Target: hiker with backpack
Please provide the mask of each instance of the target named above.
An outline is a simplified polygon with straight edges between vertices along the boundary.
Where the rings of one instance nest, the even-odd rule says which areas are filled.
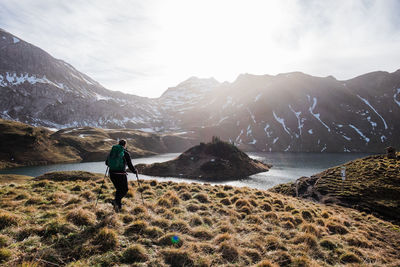
[[[114,145],[111,150],[111,151],[106,160],[106,164],[109,168],[109,172],[110,178],[116,189],[115,195],[115,199],[111,202],[116,212],[121,211],[122,207],[122,198],[127,194],[128,190],[128,183],[126,169],[126,164],[130,170],[137,175],[137,170],[132,164],[130,155],[126,149],[126,140],[120,140],[118,145]]]

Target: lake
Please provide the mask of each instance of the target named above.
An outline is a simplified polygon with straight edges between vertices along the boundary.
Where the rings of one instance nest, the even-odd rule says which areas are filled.
[[[253,175],[245,179],[234,181],[226,181],[219,183],[210,183],[213,184],[224,184],[242,187],[246,186],[259,189],[268,189],[278,184],[285,183],[293,181],[302,176],[309,176],[320,172],[326,169],[358,158],[367,156],[372,154],[362,153],[288,153],[280,152],[266,153],[248,152],[247,154],[252,158],[274,165],[269,171]],[[101,162],[72,163],[66,164],[58,164],[43,166],[24,167],[4,170],[0,170],[0,174],[18,174],[32,176],[38,176],[48,172],[59,171],[70,171],[75,170],[104,173],[107,168],[103,161]],[[143,163],[148,164],[156,162],[161,162],[173,159],[179,155],[179,153],[169,153],[153,156],[133,159],[133,164]],[[188,182],[197,182],[204,183],[204,181],[189,179],[167,177],[169,178],[154,177],[143,175],[139,175],[139,179],[155,179],[161,181]],[[137,178],[132,174],[128,174],[129,180],[134,180]]]

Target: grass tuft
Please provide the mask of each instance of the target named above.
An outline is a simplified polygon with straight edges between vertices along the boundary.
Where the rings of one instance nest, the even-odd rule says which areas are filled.
[[[334,234],[338,234],[343,235],[348,233],[348,229],[344,226],[338,224],[332,221],[330,222],[328,222],[326,226],[330,232],[330,233]]]
[[[339,257],[340,262],[344,264],[351,263],[361,263],[361,259],[356,255],[355,254],[350,252],[347,252],[343,254]]]
[[[97,235],[94,240],[94,244],[98,246],[102,251],[106,251],[114,249],[118,246],[118,238],[117,234],[114,230],[107,228],[102,228]]]
[[[140,244],[137,244],[130,246],[122,253],[123,262],[128,263],[142,262],[146,262],[148,259],[147,252],[145,248],[141,245]]]
[[[188,251],[179,249],[167,248],[169,249],[165,249],[161,252],[163,256],[165,263],[170,265],[173,266],[183,266],[187,267],[194,266],[194,262],[192,258],[193,258],[191,254]]]
[[[5,211],[0,211],[0,230],[1,230],[7,227],[15,225],[18,225],[21,218],[9,212]]]
[[[137,220],[128,226],[128,227],[125,232],[125,234],[129,235],[132,234],[137,234],[141,233],[148,227],[148,223],[142,220]]]
[[[209,203],[209,200],[207,195],[203,193],[199,193],[195,195],[194,198],[196,199],[201,203]]]
[[[275,264],[268,260],[264,260],[262,261],[255,266],[257,267],[277,267],[279,266]]]
[[[67,213],[67,217],[66,215],[67,220],[73,223],[78,226],[91,226],[95,224],[96,216],[91,212],[87,210],[81,209],[83,208],[77,208],[79,209],[75,209]]]
[[[220,252],[222,257],[229,262],[233,263],[237,261],[239,257],[239,253],[237,248],[229,242],[225,241],[221,243],[218,248],[218,252]]]

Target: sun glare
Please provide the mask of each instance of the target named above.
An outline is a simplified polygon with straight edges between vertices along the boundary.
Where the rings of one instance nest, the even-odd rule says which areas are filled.
[[[203,1],[199,2],[175,1],[173,5],[169,0],[157,8],[158,28],[157,36],[155,36],[156,50],[156,57],[161,62],[169,62],[165,67],[172,73],[179,73],[179,77],[173,77],[179,80],[192,75],[197,75],[201,77],[208,77],[213,76],[220,80],[233,80],[238,74],[246,72],[255,73],[277,73],[292,55],[283,52],[281,47],[288,48],[288,38],[285,33],[291,30],[295,22],[287,14],[289,9],[296,8],[283,1],[254,1],[250,2],[226,1]],[[293,14],[293,9],[289,13]]]

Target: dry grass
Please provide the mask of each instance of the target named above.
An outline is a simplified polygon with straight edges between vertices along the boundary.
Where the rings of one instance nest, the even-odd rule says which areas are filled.
[[[336,206],[326,206],[273,193],[246,188],[149,181],[142,182],[146,194],[145,205],[141,204],[140,194],[136,193],[136,187],[131,188],[132,195],[124,200],[124,210],[116,215],[107,200],[113,197],[113,188],[108,184],[96,208],[94,197],[102,180],[70,178],[65,174],[58,174],[54,182],[48,175],[46,180],[30,180],[20,186],[0,184],[0,261],[6,266],[44,266],[53,264],[75,266],[117,266],[126,264],[136,266],[321,266],[359,264],[363,266],[396,266],[400,257],[400,229],[395,225],[358,211]]]

